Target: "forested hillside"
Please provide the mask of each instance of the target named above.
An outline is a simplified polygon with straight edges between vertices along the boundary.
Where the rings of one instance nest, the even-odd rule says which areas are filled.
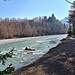
[[[22,19],[18,18],[19,19],[11,18],[13,19],[6,18],[4,19],[0,18],[0,38],[3,39],[1,38],[6,38],[21,37],[36,36],[45,35],[58,34],[62,34],[67,33],[67,26],[62,24],[59,20],[58,21],[54,15],[53,13],[52,16],[47,18],[47,16],[41,17],[37,17],[33,19],[29,20],[25,18],[26,19]]]

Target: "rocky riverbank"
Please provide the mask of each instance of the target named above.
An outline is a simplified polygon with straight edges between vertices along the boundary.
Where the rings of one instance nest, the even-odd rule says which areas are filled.
[[[15,71],[12,75],[75,75],[75,40],[71,39],[72,40],[67,40],[61,43],[55,47],[51,49],[45,54],[40,58],[33,62]]]

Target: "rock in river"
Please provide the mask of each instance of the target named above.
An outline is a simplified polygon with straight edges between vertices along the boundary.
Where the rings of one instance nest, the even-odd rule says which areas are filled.
[[[35,49],[31,47],[26,47],[25,50],[35,51]]]

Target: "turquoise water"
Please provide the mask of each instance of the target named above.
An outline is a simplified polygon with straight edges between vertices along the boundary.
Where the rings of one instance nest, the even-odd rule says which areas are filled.
[[[49,36],[40,36],[40,37],[29,40],[25,40],[25,41],[18,42],[7,44],[1,45],[0,48],[1,53],[4,54],[14,48],[15,48],[13,57],[11,59],[9,58],[7,62],[6,60],[6,66],[3,66],[0,64],[1,67],[0,70],[2,70],[11,63],[15,66],[15,69],[17,69],[31,62],[40,57],[44,54],[49,51],[50,48],[55,47],[59,42],[60,44],[60,40],[68,35],[51,35]],[[30,47],[35,48],[35,51],[25,51],[24,48],[26,47]]]

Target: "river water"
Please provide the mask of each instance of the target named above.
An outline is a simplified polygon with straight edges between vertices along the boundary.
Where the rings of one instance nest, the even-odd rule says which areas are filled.
[[[1,54],[4,54],[14,48],[15,48],[14,52],[13,50],[14,54],[12,58],[8,58],[8,61],[6,61],[6,65],[4,67],[3,64],[2,66],[0,62],[0,70],[4,70],[5,67],[6,67],[11,63],[14,65],[15,69],[21,68],[23,66],[31,62],[40,57],[44,54],[48,52],[50,48],[51,49],[53,47],[54,47],[58,44],[59,44],[61,39],[66,37],[68,35],[64,34],[66,35],[54,35],[44,36],[40,36],[37,38],[27,40],[13,43],[8,44],[0,45],[0,48]],[[35,51],[27,51],[23,49],[26,47],[30,47],[35,48]]]

